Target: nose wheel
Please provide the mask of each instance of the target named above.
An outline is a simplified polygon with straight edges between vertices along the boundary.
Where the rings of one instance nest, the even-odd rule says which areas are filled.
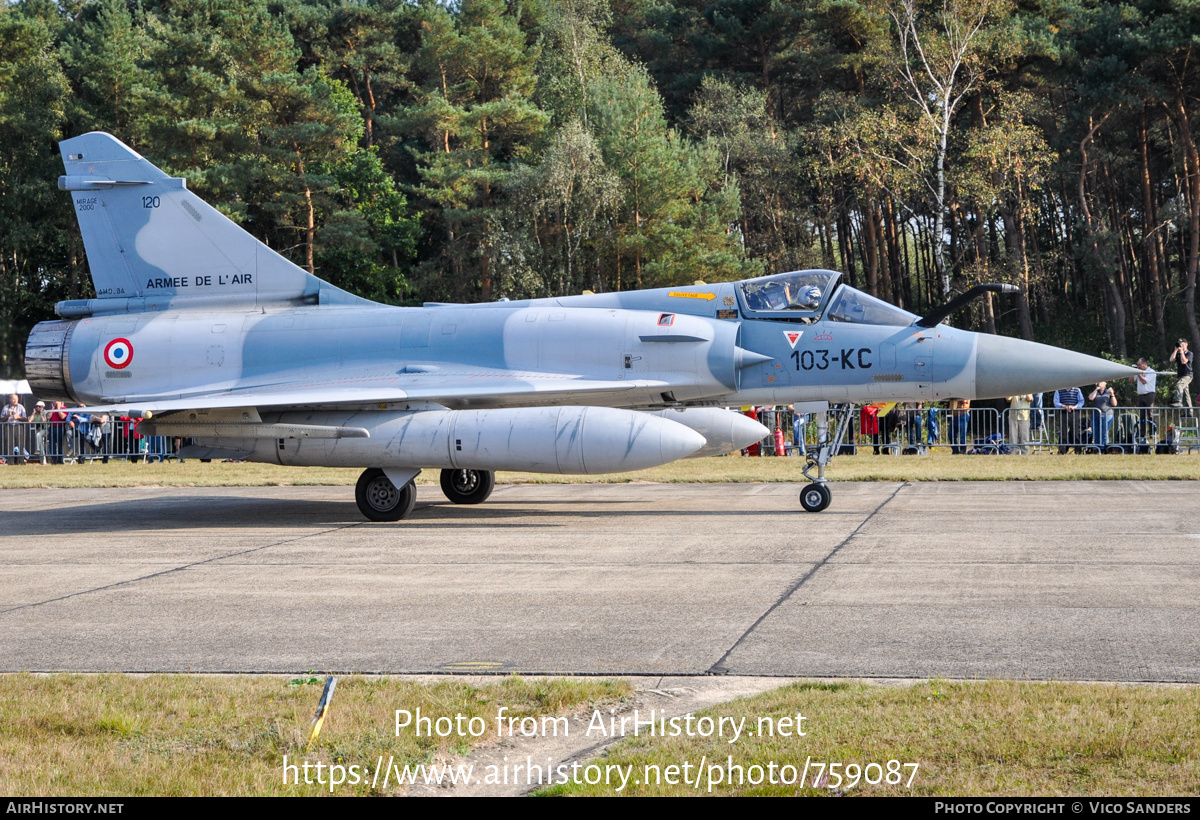
[[[398,489],[382,470],[375,468],[364,470],[357,483],[355,495],[357,505],[364,516],[372,521],[385,522],[401,520],[410,514],[415,504],[415,483],[410,479],[403,487]]]
[[[800,504],[806,512],[820,512],[827,508],[831,501],[831,492],[826,484],[814,482],[806,486],[800,494]]]
[[[446,469],[441,471],[440,482],[443,492],[450,501],[457,504],[479,504],[486,500],[493,491],[495,484],[494,472],[481,470]]]

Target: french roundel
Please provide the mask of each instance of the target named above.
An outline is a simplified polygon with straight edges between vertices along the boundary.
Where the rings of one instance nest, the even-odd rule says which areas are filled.
[[[133,358],[133,348],[128,339],[118,338],[109,342],[104,350],[104,360],[111,368],[119,370],[128,366]]]

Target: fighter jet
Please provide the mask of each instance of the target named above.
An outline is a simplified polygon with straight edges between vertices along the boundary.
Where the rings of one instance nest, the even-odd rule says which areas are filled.
[[[735,451],[768,435],[764,426],[725,407],[790,404],[817,415],[819,443],[804,464],[803,509],[820,512],[831,503],[825,469],[845,432],[855,403],[1001,397],[1130,376],[1135,369],[1046,345],[959,330],[942,323],[971,293],[922,318],[852,288],[833,270],[804,270],[731,283],[469,305],[441,304],[402,308],[376,304],[334,287],[283,258],[113,136],[95,131],[59,144],[66,172],[57,185],[72,196],[97,297],[58,303],[57,320],[38,323],[27,342],[26,369],[34,393],[140,419],[143,434],[191,438],[186,456],[235,458],[270,463],[364,468],[355,492],[361,513],[375,522],[401,520],[413,510],[416,475],[423,469],[440,469],[442,490],[453,503],[482,503],[492,491],[495,470],[591,474],[641,469],[691,457]]]

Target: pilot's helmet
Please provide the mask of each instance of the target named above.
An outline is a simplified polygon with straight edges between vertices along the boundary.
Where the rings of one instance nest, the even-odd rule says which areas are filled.
[[[816,308],[820,304],[822,296],[820,288],[815,285],[809,285],[800,289],[800,304],[805,307]]]

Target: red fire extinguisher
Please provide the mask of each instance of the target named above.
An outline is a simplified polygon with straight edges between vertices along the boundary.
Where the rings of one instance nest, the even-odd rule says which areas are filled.
[[[782,456],[786,455],[786,448],[784,436],[781,428],[777,427],[774,432],[774,439],[776,455],[778,456]]]

